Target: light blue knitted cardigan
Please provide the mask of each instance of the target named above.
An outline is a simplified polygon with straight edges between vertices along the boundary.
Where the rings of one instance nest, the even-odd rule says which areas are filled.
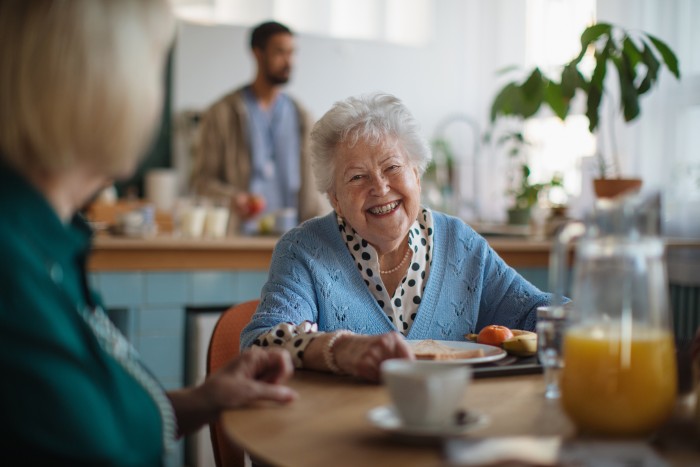
[[[318,323],[319,331],[345,329],[364,334],[380,334],[396,329],[370,292],[340,234],[335,213],[313,219],[290,231],[281,238],[274,250],[268,281],[263,287],[260,304],[254,316],[241,334],[241,347],[251,346],[256,337],[283,321],[298,324],[306,320]],[[550,304],[551,296],[535,287],[505,263],[481,236],[459,219],[433,211],[434,230],[433,253],[429,276],[415,320],[406,339],[435,339],[464,341],[464,334],[476,332],[486,325],[499,324],[518,329],[534,330],[536,319],[536,307]]]

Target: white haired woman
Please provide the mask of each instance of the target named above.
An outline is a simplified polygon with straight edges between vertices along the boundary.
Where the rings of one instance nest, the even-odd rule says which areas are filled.
[[[153,135],[162,101],[161,81],[165,54],[172,40],[174,21],[166,0],[3,0],[0,4],[0,252],[0,373],[5,382],[0,387],[1,434],[0,451],[13,465],[163,465],[167,448],[175,444],[176,438],[218,418],[221,411],[258,399],[290,401],[296,394],[281,384],[294,371],[288,352],[249,351],[197,387],[166,393],[140,362],[134,350],[109,321],[88,284],[85,264],[90,242],[89,228],[76,212],[113,179],[130,175]]]
[[[287,233],[275,247],[268,281],[263,288],[261,302],[250,324],[243,330],[242,345],[281,346],[291,351],[295,366],[350,374],[377,381],[380,362],[391,357],[414,357],[405,339],[464,340],[464,336],[492,323],[528,330],[535,328],[536,307],[549,304],[552,297],[536,288],[503,262],[486,241],[461,220],[420,206],[420,178],[431,157],[429,147],[421,136],[417,122],[400,100],[388,94],[375,93],[338,102],[317,122],[312,132],[312,156],[319,190],[326,193],[335,211],[324,217],[313,219]]]

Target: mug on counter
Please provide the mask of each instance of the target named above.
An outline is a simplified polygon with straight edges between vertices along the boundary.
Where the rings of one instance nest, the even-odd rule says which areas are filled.
[[[192,205],[184,208],[180,220],[180,228],[183,235],[187,237],[196,238],[201,237],[204,231],[204,226],[206,214],[206,208],[202,206],[196,206]]]
[[[230,212],[228,207],[218,206],[213,206],[206,208],[203,231],[205,237],[212,238],[222,238],[226,236],[228,228],[228,224]]]

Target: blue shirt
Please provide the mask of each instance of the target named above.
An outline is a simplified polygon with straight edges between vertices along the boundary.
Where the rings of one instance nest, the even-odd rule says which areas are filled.
[[[299,119],[296,109],[291,99],[282,92],[278,95],[270,109],[264,110],[260,107],[250,85],[244,89],[244,100],[249,116],[248,134],[251,147],[251,176],[249,192],[263,195],[266,200],[266,212],[274,212],[283,208],[293,208],[298,210],[298,197],[300,186],[300,158]]]

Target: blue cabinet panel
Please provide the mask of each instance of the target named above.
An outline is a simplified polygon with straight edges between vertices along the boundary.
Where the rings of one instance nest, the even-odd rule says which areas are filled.
[[[189,273],[181,272],[158,272],[154,273],[144,273],[145,283],[144,282],[145,291],[145,303],[155,305],[172,305],[186,303],[189,295],[189,286],[188,281]]]
[[[181,304],[180,305],[171,307],[160,307],[146,306],[141,308],[137,314],[137,323],[136,332],[141,336],[174,336],[184,338],[184,319],[185,311]]]
[[[140,272],[105,272],[100,274],[95,282],[99,283],[99,290],[107,308],[126,307],[141,305],[144,301],[144,287],[143,274]]]
[[[179,336],[154,336],[142,335],[137,338],[138,343],[137,348],[145,365],[156,377],[162,384],[178,382],[182,385],[184,369],[184,339]]]
[[[239,271],[234,274],[235,293],[234,298],[236,303],[260,298],[261,291],[268,277],[267,271]]]
[[[210,271],[197,272],[192,272],[189,276],[190,292],[189,305],[226,305],[234,303],[237,290],[233,272]]]

